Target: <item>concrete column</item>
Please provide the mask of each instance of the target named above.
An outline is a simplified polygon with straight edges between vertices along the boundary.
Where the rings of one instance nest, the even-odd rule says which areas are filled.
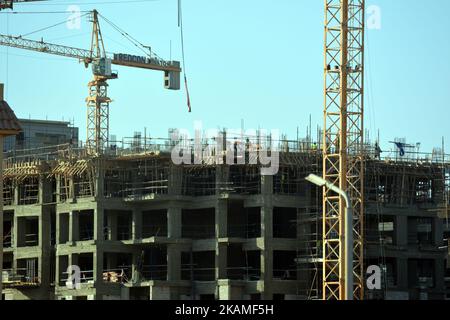
[[[60,257],[57,254],[55,257],[55,287],[59,286],[60,281],[61,277],[60,273],[61,273]]]
[[[227,255],[228,247],[227,243],[220,243],[216,242],[215,264],[216,274],[216,280],[225,279],[227,279]]]
[[[143,214],[141,209],[134,209],[132,215],[132,239],[135,240],[142,239],[143,218]]]
[[[228,189],[229,175],[229,173],[230,169],[228,165],[217,165],[216,168],[216,194],[218,195]]]
[[[182,167],[175,165],[171,165],[170,169],[168,185],[168,193],[171,195],[181,195],[182,193],[182,185],[183,171]]]
[[[93,271],[94,282],[97,290],[103,283],[103,273],[104,253],[102,249],[100,249],[99,249],[98,245],[97,248],[93,255],[93,267],[94,273]]]
[[[273,193],[273,176],[268,175],[266,176],[262,175],[261,178],[261,194],[266,195],[272,195]],[[266,198],[265,201],[267,200]]]
[[[73,243],[80,240],[79,235],[79,215],[80,215],[79,211],[71,211],[69,214],[69,242]]]
[[[167,280],[170,281],[177,281],[181,280],[181,250],[177,244],[171,244],[167,245]]]
[[[13,202],[16,207],[19,203],[19,186],[17,182],[13,182],[14,196]]]
[[[25,234],[25,219],[23,218],[17,217],[17,215],[14,215],[14,244],[16,247],[20,247],[25,246],[26,239]]]
[[[395,217],[395,232],[396,242],[397,246],[406,247],[408,244],[408,220],[407,216],[401,216],[399,215]]]
[[[61,177],[62,176],[58,175],[55,177],[56,181],[56,202],[59,203],[61,202],[60,191],[61,193]]]
[[[55,241],[56,245],[60,244],[61,231],[61,227],[60,226],[61,220],[60,213],[57,212],[56,214],[55,229]]]
[[[39,217],[39,246],[41,250],[38,260],[38,276],[40,279],[43,286],[50,286],[50,256],[51,234],[51,213],[49,209],[44,207],[41,212],[41,214]]]
[[[215,222],[216,234],[216,238],[226,238],[228,233],[227,231],[228,223],[227,225],[228,215],[228,204],[227,200],[218,200],[215,207]]]
[[[69,180],[69,188],[68,201],[69,199],[73,202],[77,201],[76,200],[75,187],[74,183],[74,179],[72,176]]]
[[[95,209],[93,213],[94,215],[94,238],[96,242],[103,242],[104,240],[104,214],[105,210],[102,206],[98,205],[96,209]]]
[[[181,250],[178,244],[168,244],[167,247],[167,281],[179,281],[181,278]],[[167,214],[168,237],[172,239],[180,239],[182,236],[182,212],[181,208],[177,207],[173,207],[168,209]]]
[[[118,219],[117,212],[110,210],[106,211],[105,209],[105,214],[107,217],[108,240],[116,241],[118,238]]]
[[[436,217],[436,218],[433,219],[432,231],[433,239],[433,244],[436,246],[442,246],[444,237],[443,232],[444,227],[443,226],[442,220]]]
[[[245,287],[236,285],[231,285],[229,281],[220,281],[219,284],[219,288],[218,299],[221,300],[243,300],[244,294],[243,296],[244,288]]]
[[[139,252],[133,252],[132,259],[132,282],[134,283],[139,282],[141,277],[139,268],[142,264],[140,260],[141,258],[141,253]]]
[[[264,291],[262,294],[262,299],[273,299],[273,293],[272,285],[273,275],[273,251],[272,247],[273,237],[273,207],[272,203],[273,187],[273,176],[261,176],[261,192],[264,197],[263,200],[263,204],[261,208],[261,235],[263,238],[264,248],[261,252],[260,260],[261,278],[264,282]]]
[[[223,243],[219,242],[220,238],[227,238],[227,228],[228,208],[228,204],[227,200],[218,200],[215,209],[215,220],[216,236],[215,259],[215,274],[216,280],[223,279],[227,279],[227,243]]]
[[[172,207],[167,210],[168,229],[168,237],[174,239],[178,239],[182,237],[182,212],[181,208],[177,207]]]
[[[272,247],[273,235],[272,227],[273,223],[273,207],[265,206],[261,208],[261,234],[264,240],[264,248],[261,252],[260,261],[261,274],[261,278],[264,282],[264,291],[262,294],[262,299],[272,299],[272,291],[273,269],[273,251]]]
[[[407,291],[408,289],[408,259],[404,258],[400,258],[396,260],[397,262],[397,268],[396,272],[397,276],[397,287],[399,291]]]
[[[95,178],[95,196],[97,200],[103,199],[104,197],[104,175],[105,173],[103,167],[102,160],[98,159],[95,164],[97,169],[97,175]]]
[[[39,178],[39,192],[38,197],[40,205],[41,204],[48,203],[52,202],[53,195],[52,194],[52,190],[51,183],[45,176],[41,175]]]
[[[445,289],[445,283],[444,279],[445,275],[445,259],[439,258],[434,260],[434,273],[435,289],[440,291],[444,291]]]

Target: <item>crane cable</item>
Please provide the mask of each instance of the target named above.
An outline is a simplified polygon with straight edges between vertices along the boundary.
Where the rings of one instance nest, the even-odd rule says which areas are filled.
[[[143,48],[149,48],[143,44],[117,25],[110,20],[106,18],[106,17],[99,13],[98,14],[99,16],[112,27],[135,46],[140,50],[147,56],[149,55],[147,51]],[[153,53],[155,56],[159,58],[155,53]]]
[[[184,39],[183,26],[182,9],[181,0],[178,0],[178,25],[180,29],[181,42],[182,52],[182,61],[184,77],[185,87],[187,99],[188,112],[192,112],[190,97],[188,87],[187,77],[186,73],[185,60]]]

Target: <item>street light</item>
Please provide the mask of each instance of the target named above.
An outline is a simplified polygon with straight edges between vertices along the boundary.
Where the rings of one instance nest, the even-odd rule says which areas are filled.
[[[344,199],[346,204],[345,213],[344,225],[345,235],[344,243],[345,253],[345,285],[345,300],[353,300],[353,232],[353,218],[352,207],[351,202],[347,193],[330,182],[314,174],[310,174],[310,175],[304,179],[311,183],[320,187],[325,187],[330,190],[338,194]]]

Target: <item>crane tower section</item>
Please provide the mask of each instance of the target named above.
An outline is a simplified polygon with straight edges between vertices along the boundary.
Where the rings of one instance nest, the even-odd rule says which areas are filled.
[[[364,38],[365,0],[325,0],[325,61],[323,155],[323,178],[329,181],[348,193],[353,209],[353,235],[354,239],[353,254],[354,299],[363,299],[364,295],[363,281],[364,277],[363,267],[364,237],[364,204],[363,175],[364,171],[363,142],[363,119],[364,103],[363,98],[364,76]],[[322,295],[324,300],[344,299],[345,251],[344,252],[345,238],[344,222],[345,214],[345,200],[324,187],[323,192],[323,213],[322,218],[323,236],[322,251],[323,257],[322,268]]]

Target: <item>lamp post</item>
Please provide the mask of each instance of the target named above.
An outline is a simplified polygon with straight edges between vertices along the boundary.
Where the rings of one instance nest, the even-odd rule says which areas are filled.
[[[3,282],[3,236],[4,238],[3,229],[3,153],[4,149],[3,147],[4,137],[16,135],[21,131],[21,128],[18,120],[14,113],[5,100],[4,102],[4,84],[0,83],[0,301],[2,296]]]
[[[314,174],[310,174],[310,175],[304,179],[315,185],[320,187],[324,187],[335,192],[343,198],[346,204],[344,223],[344,227],[345,233],[344,237],[345,265],[345,274],[344,272],[345,280],[345,300],[353,300],[353,245],[353,215],[351,202],[347,193],[330,182]]]

